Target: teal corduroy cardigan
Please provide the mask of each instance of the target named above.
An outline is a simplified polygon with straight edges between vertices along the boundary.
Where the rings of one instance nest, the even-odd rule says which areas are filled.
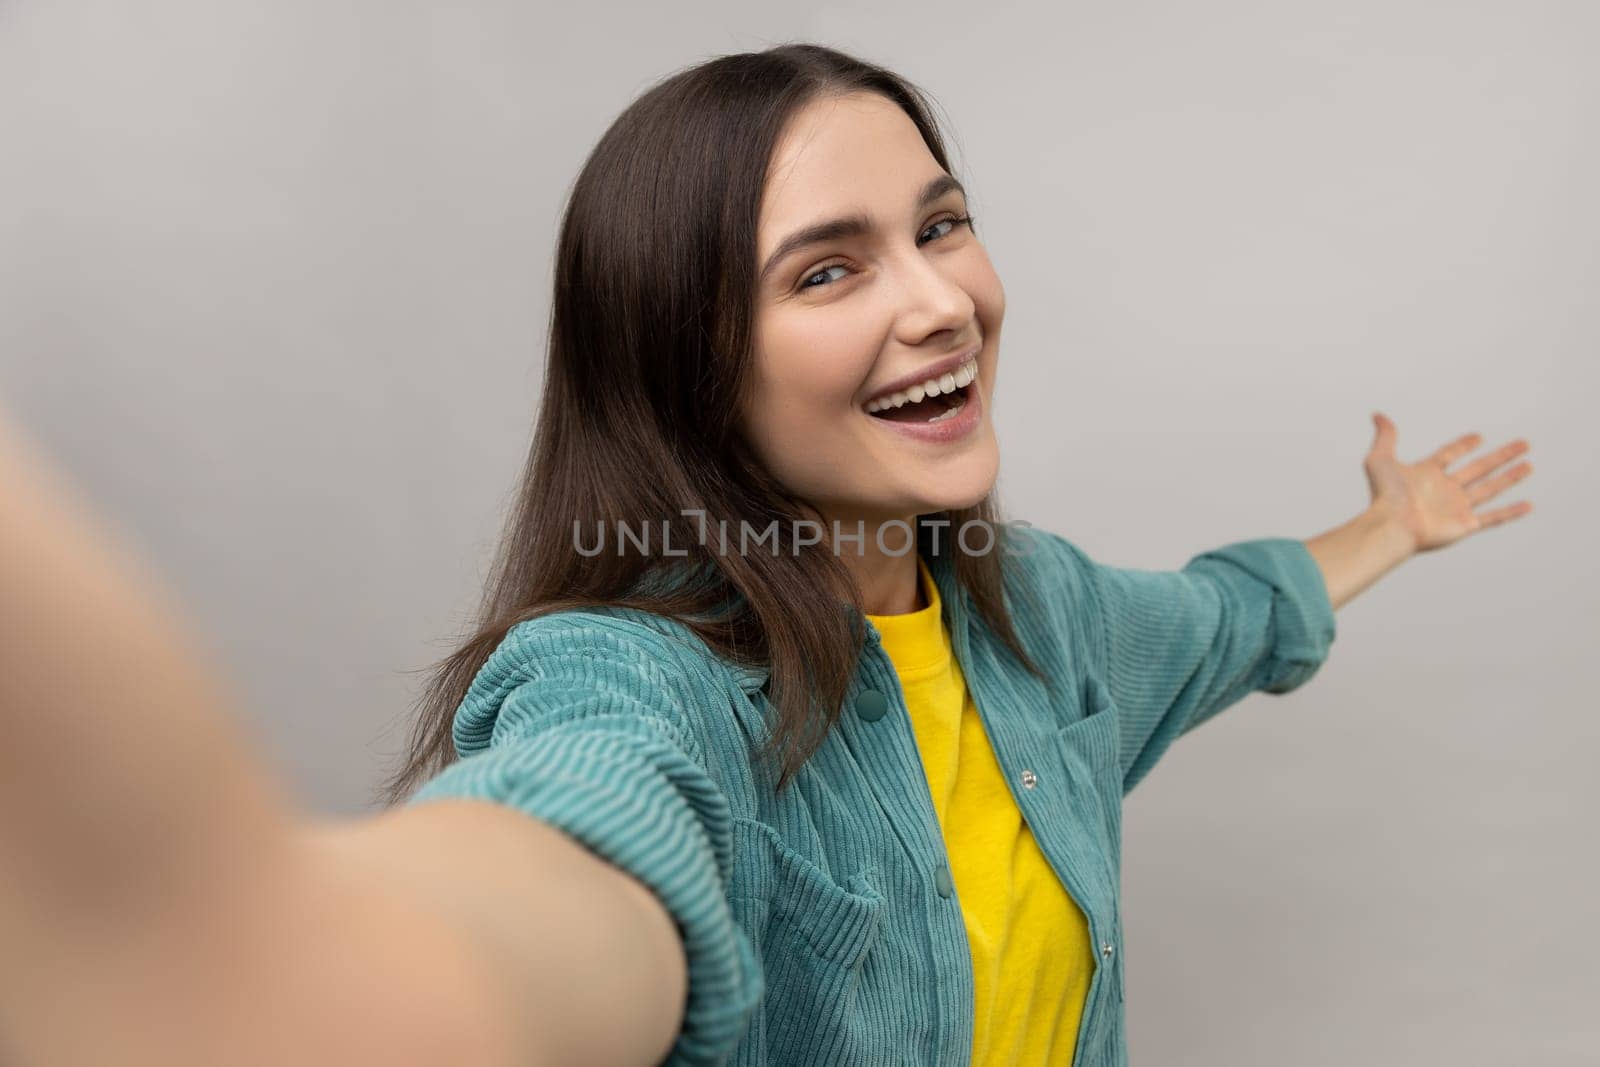
[[[408,803],[465,796],[503,803],[552,824],[651,887],[678,923],[690,969],[687,1005],[670,1064],[959,1066],[969,1063],[974,1009],[972,965],[958,896],[938,891],[949,863],[897,675],[870,622],[842,715],[822,747],[780,796],[752,758],[766,731],[766,671],[720,658],[684,626],[650,613],[607,607],[551,613],[513,627],[476,677],[453,722],[458,759],[425,784]],[[925,557],[939,589],[954,650],[1012,794],[1046,858],[1087,919],[1097,956],[1071,1067],[1121,1067],[1127,1063],[1120,886],[1121,801],[1177,738],[1253,692],[1288,693],[1317,672],[1335,636],[1334,614],[1319,567],[1299,539],[1273,538],[1239,542],[1196,556],[1177,572],[1101,565],[1060,535],[1020,525],[1007,568],[1006,598],[1022,643],[1048,676],[1043,683],[1024,671],[960,594],[948,556]]]

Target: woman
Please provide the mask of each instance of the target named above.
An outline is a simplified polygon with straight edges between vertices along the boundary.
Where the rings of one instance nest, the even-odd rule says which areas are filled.
[[[561,232],[548,363],[534,447],[476,628],[433,677],[406,763],[388,785],[392,809],[374,818],[322,822],[297,809],[240,736],[216,677],[198,665],[170,606],[18,439],[0,449],[3,763],[1,767],[0,1027],[7,1064],[75,1064],[1058,1063],[1125,1063],[1119,899],[1120,801],[1178,737],[1254,691],[1287,692],[1315,674],[1334,637],[1333,612],[1403,560],[1528,513],[1527,503],[1476,510],[1530,472],[1520,440],[1448,471],[1482,442],[1469,433],[1412,465],[1397,459],[1395,426],[1380,414],[1365,465],[1373,500],[1358,517],[1307,541],[1270,537],[1204,552],[1177,573],[1105,567],[1059,536],[997,519],[994,402],[1005,299],[923,96],[897,76],[828,48],[788,45],[685,69],[646,93],[607,130],[576,183]]]

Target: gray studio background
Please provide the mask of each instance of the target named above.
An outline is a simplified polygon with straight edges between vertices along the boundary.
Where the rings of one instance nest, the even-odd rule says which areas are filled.
[[[617,112],[660,75],[709,56],[804,37],[882,60],[927,87],[949,114],[957,163],[1009,299],[998,395],[1003,501],[1011,515],[1059,531],[1111,564],[1177,568],[1195,553],[1239,538],[1316,535],[1364,508],[1372,409],[1395,418],[1407,462],[1470,430],[1492,447],[1525,435],[1536,474],[1495,502],[1534,499],[1533,514],[1407,564],[1341,610],[1332,658],[1309,686],[1281,698],[1258,694],[1183,740],[1125,803],[1131,1053],[1137,1065],[1574,1064],[1600,1058],[1595,897],[1596,607],[1593,409],[1600,277],[1598,7],[1581,2],[1087,3],[1024,7],[946,3],[640,6],[455,3],[20,0],[0,6],[0,395],[173,582],[238,693],[261,748],[314,810],[358,814],[398,748],[421,675],[474,602],[536,409],[556,219],[583,157]]]

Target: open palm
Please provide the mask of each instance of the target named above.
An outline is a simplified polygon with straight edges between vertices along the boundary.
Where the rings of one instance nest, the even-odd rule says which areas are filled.
[[[1481,434],[1465,434],[1416,463],[1404,464],[1396,456],[1397,429],[1383,413],[1373,414],[1377,435],[1364,461],[1374,508],[1389,515],[1412,537],[1418,553],[1446,546],[1472,533],[1523,516],[1533,509],[1526,500],[1479,513],[1476,508],[1532,473],[1532,464],[1525,461],[1505,470],[1499,469],[1531,448],[1525,439],[1517,439],[1451,472],[1446,468],[1482,444]]]

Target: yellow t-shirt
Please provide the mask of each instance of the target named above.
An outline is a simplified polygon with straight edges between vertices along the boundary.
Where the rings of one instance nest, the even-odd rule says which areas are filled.
[[[936,584],[920,556],[917,563],[927,606],[904,615],[867,615],[878,630],[901,683],[949,857],[972,957],[975,991],[973,1065],[1071,1063],[1085,998],[1095,963],[1087,922],[1038,847],[1010,793],[952,650]]]

